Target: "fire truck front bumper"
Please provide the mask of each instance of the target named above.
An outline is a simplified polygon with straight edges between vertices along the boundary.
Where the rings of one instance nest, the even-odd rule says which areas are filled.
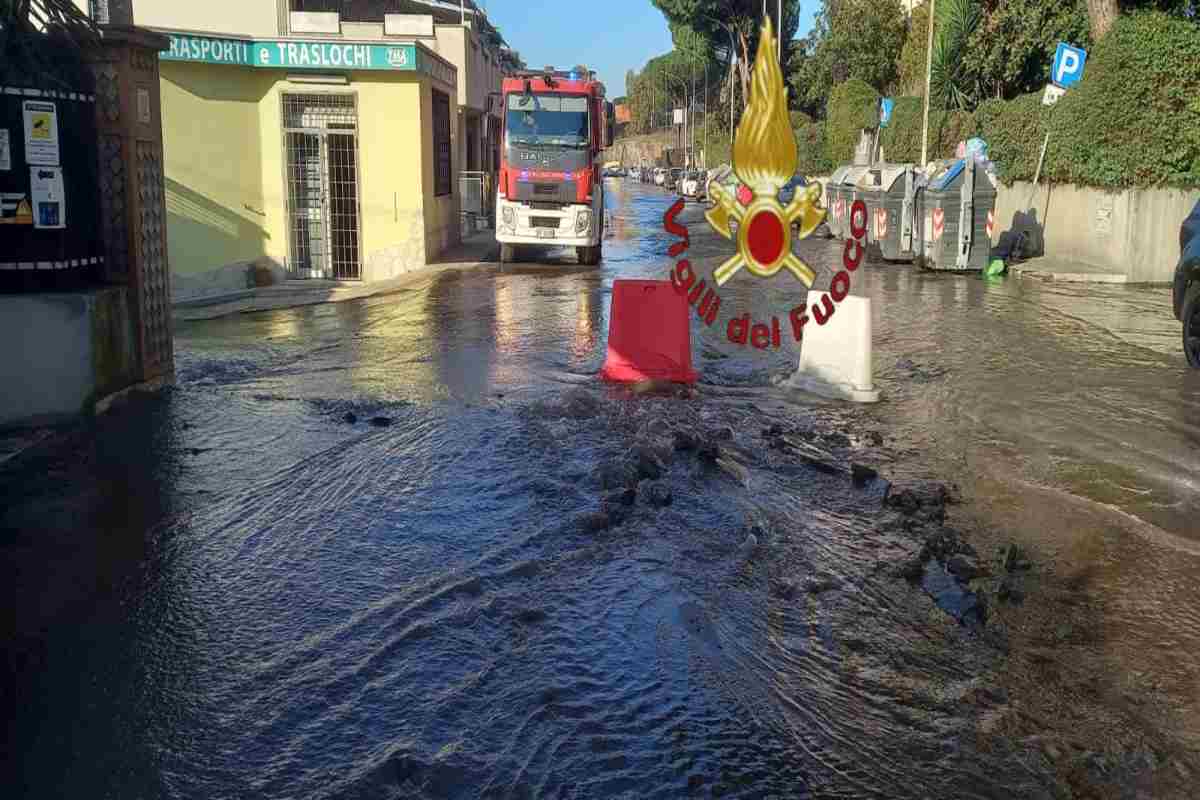
[[[497,200],[496,240],[506,244],[538,244],[552,246],[591,246],[598,243],[599,221],[595,212],[589,205],[575,204],[549,209],[533,208],[525,203]]]

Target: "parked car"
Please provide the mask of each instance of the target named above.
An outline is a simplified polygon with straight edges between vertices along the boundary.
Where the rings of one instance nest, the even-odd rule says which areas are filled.
[[[677,193],[678,193],[680,188],[679,185],[683,172],[682,168],[671,168],[665,183],[665,187]]]
[[[1188,217],[1183,221],[1180,231],[1180,259],[1177,266],[1173,283],[1173,308],[1176,318],[1182,322],[1182,342],[1185,355],[1191,367],[1200,369],[1200,202],[1196,203]]]
[[[631,180],[640,180],[640,169],[637,167],[632,167],[628,172],[627,177]]]
[[[700,199],[704,197],[707,183],[702,173],[696,170],[685,172],[681,182],[681,194],[685,197],[693,199]]]
[[[654,184],[661,187],[666,185],[667,178],[667,174],[666,170],[662,168],[658,168],[655,172],[654,179]]]

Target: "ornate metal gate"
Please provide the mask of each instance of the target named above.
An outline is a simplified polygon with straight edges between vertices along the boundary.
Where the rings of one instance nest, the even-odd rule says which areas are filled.
[[[295,277],[356,280],[361,278],[360,255],[360,206],[359,197],[356,96],[348,93],[310,93],[282,95],[288,213],[289,256],[288,269]]]

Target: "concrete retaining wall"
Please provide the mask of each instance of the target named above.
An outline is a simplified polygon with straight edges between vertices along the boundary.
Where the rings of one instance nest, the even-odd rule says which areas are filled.
[[[1039,184],[1036,189],[1031,182],[1018,182],[1010,186],[999,185],[997,194],[993,246],[999,246],[1015,233],[1028,229],[1032,242],[1042,254],[1066,262],[1076,262],[1126,276],[1128,283],[1170,283],[1179,257],[1179,227],[1200,198],[1200,190],[1144,189],[1113,193],[1091,188],[1060,184]],[[814,176],[809,179],[825,184],[830,176]]]
[[[995,243],[1007,232],[1030,228],[1035,242],[1044,242],[1044,254],[1055,258],[1087,264],[1126,276],[1129,283],[1170,283],[1179,255],[1179,227],[1200,197],[1200,190],[1145,189],[1114,193],[1071,185],[1042,184],[1035,189],[1031,182],[1018,182],[1009,187],[1001,186],[997,195]]]
[[[6,388],[0,394],[0,428],[60,422],[91,412],[97,401],[136,383],[136,346],[129,294],[125,288],[108,288],[91,292],[14,295],[0,296],[0,340],[10,343],[0,354],[0,384]]]

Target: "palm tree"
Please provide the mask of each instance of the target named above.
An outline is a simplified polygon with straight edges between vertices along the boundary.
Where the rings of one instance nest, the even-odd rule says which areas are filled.
[[[982,11],[979,0],[940,0],[936,9],[936,33],[933,47],[930,98],[930,106],[949,109],[968,110],[979,97],[979,89],[967,75],[964,65],[968,54],[968,41],[982,20]]]
[[[30,80],[65,86],[76,85],[83,76],[83,67],[78,58],[79,50],[98,43],[100,35],[96,24],[78,9],[72,0],[0,0],[0,78],[15,85],[22,85]]]

